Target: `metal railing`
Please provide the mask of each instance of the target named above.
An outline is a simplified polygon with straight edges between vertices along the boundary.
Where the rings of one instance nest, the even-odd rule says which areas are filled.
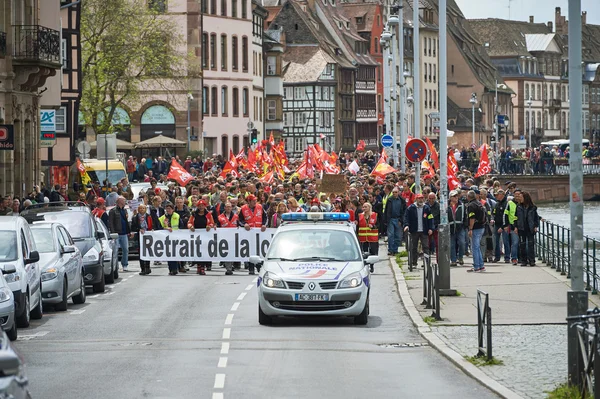
[[[442,320],[440,312],[440,300],[438,280],[439,276],[438,265],[431,263],[431,256],[428,254],[424,254],[423,293],[423,300],[422,305],[425,305],[425,309],[432,309],[432,316],[437,320]]]
[[[0,31],[0,56],[6,56],[7,45],[6,38],[6,33]]]
[[[548,221],[541,221],[539,229],[536,236],[536,252],[541,261],[563,275],[571,277],[570,229]],[[598,273],[598,267],[600,267],[600,241],[585,235],[583,241],[584,282],[587,290],[592,292],[592,294],[597,294],[600,277]]]
[[[486,356],[487,360],[491,361],[493,357],[492,346],[492,312],[489,303],[489,294],[481,290],[477,289],[477,309],[478,331],[478,351],[477,356],[480,357]]]
[[[593,398],[600,398],[600,355],[599,351],[600,329],[600,309],[596,308],[583,315],[567,317],[567,321],[574,322],[570,328],[576,328],[577,332],[579,375],[579,380],[581,383],[580,390],[583,398],[588,397],[588,394],[593,394]]]
[[[14,60],[43,61],[57,64],[61,64],[61,51],[60,34],[58,31],[37,25],[21,25],[15,26],[14,49]]]

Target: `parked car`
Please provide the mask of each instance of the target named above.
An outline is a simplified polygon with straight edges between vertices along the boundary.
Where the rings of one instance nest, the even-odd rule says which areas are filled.
[[[14,265],[6,265],[0,277],[0,324],[3,331],[5,331],[11,341],[17,340],[17,328],[15,316],[15,305],[14,296],[3,275],[17,272]]]
[[[85,284],[93,287],[94,292],[105,292],[105,287],[104,270],[103,270],[105,254],[100,240],[104,237],[104,233],[98,230],[94,221],[94,217],[87,206],[79,204],[73,205],[58,203],[50,203],[51,206],[37,205],[28,208],[20,213],[31,225],[37,222],[50,222],[59,223],[63,225],[71,235],[75,244],[83,256],[84,274],[84,278]]]
[[[104,238],[100,239],[105,256],[104,259],[104,270],[105,282],[108,284],[112,284],[118,277],[118,246],[117,242],[118,234],[114,233],[109,233],[108,229],[100,219],[95,218],[95,222],[98,230],[104,234]]]
[[[28,379],[26,375],[22,357],[11,344],[8,336],[4,333],[0,333],[0,397],[4,398],[25,399],[30,399],[31,397],[29,390]]]
[[[41,319],[43,315],[43,308],[41,290],[41,277],[39,265],[39,255],[30,227],[22,216],[0,216],[0,267],[14,297],[17,327],[28,327],[31,319]]]
[[[81,304],[85,302],[86,298],[83,259],[71,236],[62,224],[54,223],[41,223],[32,225],[31,229],[40,257],[40,263],[42,286],[42,297],[45,304],[54,305],[55,309],[61,311],[66,311],[68,299],[72,298],[74,304]]]

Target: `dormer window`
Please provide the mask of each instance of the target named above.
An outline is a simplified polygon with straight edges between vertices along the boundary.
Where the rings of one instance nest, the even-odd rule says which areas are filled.
[[[340,29],[343,29],[343,23],[340,21],[338,21],[338,25]]]
[[[332,6],[335,6],[335,0],[330,0]]]
[[[346,25],[346,29],[350,29],[350,24],[347,20]]]
[[[363,22],[363,18],[361,17],[356,17],[356,23],[358,24],[362,24]]]

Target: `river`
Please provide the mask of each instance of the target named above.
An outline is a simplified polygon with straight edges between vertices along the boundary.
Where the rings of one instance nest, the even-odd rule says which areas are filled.
[[[570,227],[570,214],[569,203],[557,203],[553,204],[547,204],[538,206],[538,212],[540,216],[552,222],[566,227]],[[591,238],[598,240],[600,240],[600,202],[584,202],[584,229],[583,233]]]

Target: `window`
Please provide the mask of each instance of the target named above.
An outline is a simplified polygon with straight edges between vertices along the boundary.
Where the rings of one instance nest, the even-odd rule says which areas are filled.
[[[267,103],[267,120],[272,121],[277,119],[276,116],[276,111],[277,109],[275,100],[268,100]]]
[[[268,56],[267,59],[267,75],[270,76],[276,75],[276,62],[277,60],[275,56]]]
[[[222,116],[227,116],[228,106],[228,90],[226,86],[221,87],[221,108]]]
[[[294,138],[294,152],[303,152],[305,148],[304,139],[302,138]]]
[[[165,13],[167,10],[167,0],[148,0],[148,5],[149,9],[155,12],[160,13]]]
[[[294,125],[297,126],[302,126],[306,125],[307,119],[307,113],[305,112],[294,112]]]
[[[227,69],[227,36],[225,35],[221,35],[221,70],[226,71]]]
[[[237,11],[238,7],[237,0],[232,0],[232,8],[231,10],[232,14],[232,18],[237,18],[238,10]]]
[[[242,36],[242,68],[243,72],[247,72],[248,70],[248,55],[249,57],[248,50],[248,38],[244,36],[243,38]]]
[[[57,133],[65,133],[66,131],[66,107],[61,107],[56,110],[55,115],[55,120],[56,124],[55,128]]]
[[[216,41],[216,34],[212,33],[210,39],[210,63],[211,69],[216,69]]]
[[[221,16],[227,16],[227,0],[221,0]]]
[[[61,44],[62,65],[63,70],[68,68],[68,55],[69,51],[68,50],[67,39],[63,37]]]
[[[304,89],[301,87],[296,87],[294,90],[294,97],[296,100],[300,100],[304,99]]]
[[[248,88],[244,88],[243,90],[242,103],[242,112],[244,117],[250,116],[249,115],[248,105],[249,101],[249,93]]]
[[[247,18],[247,0],[242,0],[241,3],[242,10],[241,11],[242,18],[245,19]]]
[[[263,120],[263,114],[264,110],[263,105],[263,99],[261,96],[260,101],[260,103],[258,111],[259,113],[259,121],[262,122]]]
[[[525,86],[525,93],[524,100],[527,100],[530,96],[529,88],[529,84],[526,83]]]
[[[235,35],[232,38],[232,70],[237,71],[238,69],[238,39]]]
[[[284,126],[293,126],[293,112],[287,112],[283,113],[283,122]]]
[[[239,89],[237,88],[233,88],[232,91],[232,108],[233,116],[235,117],[239,116]]]
[[[427,90],[425,90],[424,93],[424,108],[427,108]]]
[[[322,87],[322,99],[325,100],[330,100],[330,96],[329,87]]]
[[[201,10],[202,14],[208,14],[208,0],[202,0],[201,5]]]
[[[293,92],[292,88],[284,87],[283,90],[283,99],[292,100],[293,100]]]
[[[531,96],[532,100],[535,100],[536,98],[536,86],[537,85],[533,84],[531,86],[531,93],[530,98]]]
[[[218,101],[217,94],[217,88],[216,86],[211,88],[211,101],[212,99],[211,106],[211,115],[213,116],[217,116],[218,111],[217,106],[218,108],[218,104],[217,99]]]
[[[433,40],[433,57],[436,57],[436,52],[437,42],[434,38]]]
[[[209,56],[208,37],[208,33],[203,33],[202,38],[202,65],[204,69],[208,69]]]
[[[258,76],[262,76],[262,72],[263,64],[262,54],[259,54],[259,59],[258,72]]]
[[[203,116],[208,116],[209,114],[209,105],[210,101],[209,94],[209,90],[207,86],[203,86],[202,102],[203,100],[202,110]]]
[[[322,124],[322,126],[327,127],[331,127],[331,113],[328,111],[323,111]]]
[[[432,41],[430,37],[428,40],[428,55],[431,56],[432,56]]]
[[[211,0],[211,7],[210,14],[215,15],[217,14],[217,0]]]

